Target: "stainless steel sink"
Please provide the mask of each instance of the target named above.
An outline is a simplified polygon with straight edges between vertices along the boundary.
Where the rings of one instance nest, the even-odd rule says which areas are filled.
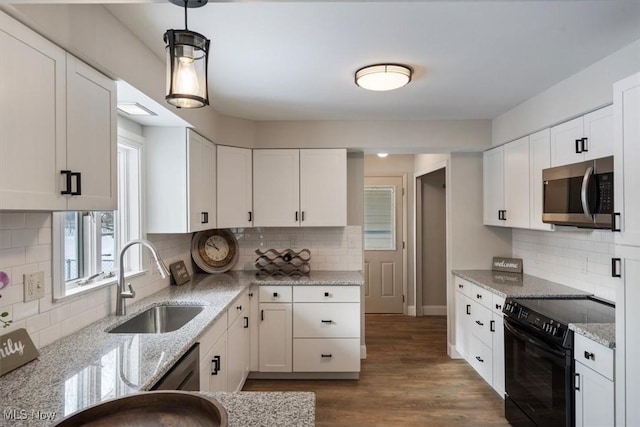
[[[110,333],[143,333],[156,334],[170,332],[174,331],[184,326],[202,311],[206,307],[202,306],[160,305],[148,309],[144,311],[120,325],[108,331]]]

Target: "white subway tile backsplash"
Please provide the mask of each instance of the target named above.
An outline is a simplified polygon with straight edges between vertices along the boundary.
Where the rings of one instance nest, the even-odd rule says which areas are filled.
[[[34,228],[27,228],[23,229],[18,229],[12,230],[11,235],[11,246],[15,248],[19,247],[23,247],[32,246],[38,243],[38,229]]]
[[[51,245],[38,245],[34,246],[26,247],[25,256],[25,262],[30,263],[37,262],[46,261],[51,259]]]
[[[0,230],[0,249],[4,249],[11,248],[11,237],[12,235],[11,230]]]
[[[25,228],[25,213],[0,213],[0,229],[16,229]]]
[[[25,227],[30,228],[51,228],[52,224],[52,216],[48,213],[44,213],[37,212],[33,213],[25,213]]]
[[[0,250],[0,270],[8,268],[25,264],[25,248],[12,248],[4,249]]]

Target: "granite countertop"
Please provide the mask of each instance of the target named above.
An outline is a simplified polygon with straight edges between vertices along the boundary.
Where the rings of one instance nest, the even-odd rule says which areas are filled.
[[[364,278],[362,272],[358,271],[311,271],[308,275],[294,276],[264,276],[253,273],[252,283],[259,285],[349,285],[364,285]]]
[[[574,323],[569,324],[569,329],[594,341],[607,347],[612,349],[615,348],[615,323]]]
[[[201,393],[208,397],[212,397],[219,401],[227,410],[229,427],[264,426],[282,426],[313,427],[315,423],[315,394],[310,392],[248,392],[226,393]]]
[[[195,275],[190,282],[181,286],[170,286],[144,299],[128,305],[126,316],[119,317],[111,315],[49,345],[42,348],[38,359],[0,378],[0,398],[3,410],[55,412],[59,419],[93,404],[140,391],[149,390],[247,288],[252,285],[270,285],[276,280],[278,284],[321,285],[331,284],[360,285],[363,281],[361,272],[317,272],[303,280],[280,279],[257,280],[254,272],[237,271],[216,275]],[[160,334],[112,334],[105,332],[152,306],[168,303],[175,305],[204,305],[205,309],[191,321],[177,331]]]

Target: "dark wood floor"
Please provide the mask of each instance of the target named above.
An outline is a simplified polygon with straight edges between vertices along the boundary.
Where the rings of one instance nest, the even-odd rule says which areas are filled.
[[[362,361],[360,380],[339,381],[327,380],[247,380],[244,391],[312,391],[316,393],[316,426],[508,426],[503,416],[503,401],[465,361],[450,359],[446,353],[446,317],[410,317],[395,315],[366,315],[366,328],[367,359]]]

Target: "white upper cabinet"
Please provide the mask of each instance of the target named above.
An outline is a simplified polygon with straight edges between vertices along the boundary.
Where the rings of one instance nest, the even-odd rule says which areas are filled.
[[[217,146],[217,228],[253,227],[252,196],[252,153],[250,149],[222,146]]]
[[[0,11],[0,151],[0,210],[104,210],[115,209],[117,204],[116,172],[116,83],[69,55],[64,51]]]
[[[255,149],[253,153],[253,167],[254,181],[253,190],[254,212],[254,226],[258,227],[267,226],[298,226],[300,217],[300,149]]]
[[[504,147],[502,146],[483,152],[483,210],[484,224],[489,225],[504,226],[503,213],[505,209],[504,200]]]
[[[529,226],[530,229],[544,230],[553,230],[553,225],[542,222],[543,204],[543,193],[542,170],[550,167],[550,129],[545,129],[529,136],[529,195],[530,199],[529,206],[530,211]]]
[[[71,56],[67,54],[67,169],[72,171],[71,174],[78,173],[75,184],[75,191],[82,193],[77,197],[69,197],[67,210],[111,210],[117,208],[117,133],[116,88],[115,82]]]
[[[609,106],[558,125],[551,128],[551,167],[569,164],[613,155],[613,108]]]
[[[347,226],[347,161],[345,149],[300,149],[300,226]]]
[[[216,179],[215,170],[216,160],[215,145],[190,129],[182,127],[145,127],[144,134],[146,141],[146,162],[147,232],[152,233],[184,233],[216,228]]]
[[[529,137],[525,137],[507,144],[504,147],[504,203],[506,212],[503,215],[505,225],[509,227],[525,228],[529,228],[530,207],[529,186],[530,182],[529,165]]]
[[[625,245],[640,246],[640,188],[640,72],[614,84],[614,103],[615,111],[614,134],[615,147],[614,164],[615,177],[614,182],[614,210],[620,214],[616,221],[616,227],[622,231],[615,234],[616,243]]]

